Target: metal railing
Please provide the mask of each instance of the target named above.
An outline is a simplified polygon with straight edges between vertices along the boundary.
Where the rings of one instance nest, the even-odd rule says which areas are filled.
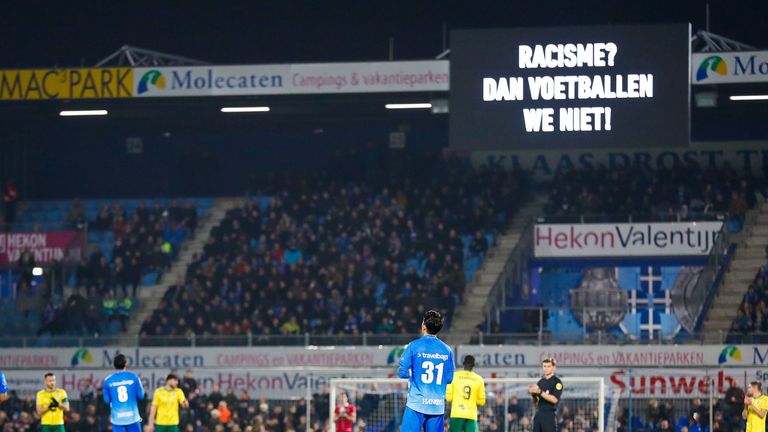
[[[498,315],[498,310],[506,307],[507,294],[513,286],[527,286],[528,272],[528,258],[531,256],[533,248],[533,229],[534,221],[530,220],[522,230],[517,243],[509,255],[503,267],[495,281],[492,287],[485,305],[483,311],[486,318],[486,325],[489,329],[493,317]]]
[[[672,299],[682,301],[687,309],[693,312],[692,317],[694,321],[689,328],[693,331],[699,331],[720,285],[736,248],[731,242],[730,233],[726,222],[719,233],[695,286],[680,299]]]
[[[661,213],[647,213],[629,214],[625,213],[617,214],[590,214],[568,215],[542,215],[537,217],[537,223],[556,224],[574,224],[597,223],[636,223],[659,222],[682,222],[705,221],[724,221],[728,218],[726,214],[718,213],[708,213],[692,212],[684,216],[681,213],[677,212],[673,214]]]
[[[207,335],[171,336],[147,336],[125,335],[103,336],[96,337],[90,336],[12,337],[14,336],[0,337],[0,348],[65,347],[133,346],[150,347],[231,347],[288,346],[367,346],[390,345],[404,345],[421,335],[419,334],[373,335],[317,335],[308,333],[297,335],[258,335],[249,333],[240,335],[213,336]]]
[[[88,336],[57,336],[53,337],[17,336],[0,337],[0,348],[43,348],[106,347],[110,346],[127,347],[252,347],[287,346],[303,347],[318,346],[402,346],[419,337],[419,334],[377,335],[261,335],[245,334],[224,336],[137,336],[123,335],[92,337]],[[558,312],[544,308],[528,308],[532,328],[517,332],[495,333],[479,332],[464,334],[447,332],[439,336],[447,340],[459,339],[467,341],[471,345],[524,345],[537,346],[579,344],[594,345],[640,345],[719,344],[724,341],[730,344],[768,344],[768,332],[735,333],[726,330],[711,332],[682,333],[670,338],[656,336],[652,339],[646,338],[633,338],[622,333],[601,331],[588,331],[581,329],[577,331],[552,333],[546,330],[547,315]]]

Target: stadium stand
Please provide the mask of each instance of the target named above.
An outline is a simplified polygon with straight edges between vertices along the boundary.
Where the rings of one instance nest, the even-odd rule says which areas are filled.
[[[337,334],[394,334],[412,332],[423,309],[431,304],[445,311],[449,320],[457,303],[461,300],[466,283],[481,264],[483,256],[523,200],[525,177],[521,172],[477,171],[450,161],[431,163],[430,173],[404,176],[391,182],[355,182],[342,184],[329,177],[297,179],[265,196],[248,199],[230,212],[220,226],[213,230],[202,255],[197,257],[188,269],[186,281],[168,289],[163,304],[142,324],[141,335],[229,335],[251,333],[256,335]]]
[[[722,167],[702,169],[698,164],[692,163],[652,172],[640,166],[634,165],[628,168],[617,168],[609,169],[602,165],[590,170],[583,169],[577,170],[566,169],[557,172],[552,181],[546,213],[552,216],[566,216],[579,217],[583,215],[597,217],[596,222],[601,217],[627,215],[661,221],[682,220],[698,220],[726,213],[730,215],[732,222],[731,231],[740,231],[747,210],[756,207],[756,193],[762,183],[748,171],[740,174],[726,163]]]
[[[187,200],[182,205],[178,199],[156,199],[151,206],[146,205],[147,200],[101,200],[35,201],[25,203],[13,228],[17,231],[38,230],[73,230],[87,233],[89,255],[81,260],[75,268],[65,268],[60,262],[50,269],[52,274],[65,276],[63,282],[55,282],[58,277],[32,279],[31,264],[25,265],[20,259],[18,271],[7,277],[18,281],[16,299],[7,298],[0,303],[6,334],[15,336],[104,335],[125,331],[127,322],[137,303],[137,288],[142,285],[152,285],[156,283],[184,242],[195,229],[199,219],[212,204],[211,198]],[[62,285],[73,288],[74,292],[63,298]],[[45,346],[45,337],[37,341]]]
[[[754,177],[750,171],[739,172],[726,163],[719,167],[703,168],[696,164],[691,163],[664,170],[651,171],[639,166],[608,168],[600,164],[593,169],[562,169],[556,173],[548,186],[548,201],[544,207],[545,217],[540,220],[552,223],[571,222],[682,221],[711,220],[718,219],[726,220],[731,234],[740,232],[745,223],[748,212],[756,213],[764,183],[762,178]],[[508,304],[531,308],[527,311],[513,310],[502,313],[500,322],[483,321],[477,328],[478,333],[520,333],[534,335],[541,329],[546,333],[555,332],[561,325],[549,311],[553,309],[571,307],[569,290],[577,286],[583,275],[581,269],[560,269],[541,273],[541,284],[559,293],[557,297],[546,298],[544,303],[530,302],[526,303],[517,297],[509,297]],[[743,260],[750,251],[742,250],[739,257]],[[538,307],[545,308],[540,322]],[[745,317],[740,317],[739,322],[743,324]],[[520,289],[513,289],[514,294]]]
[[[742,298],[737,311],[737,315],[734,319],[731,326],[729,338],[732,339],[739,335],[749,335],[754,332],[759,332],[764,333],[768,332],[768,273],[765,266],[761,266],[755,275],[753,281],[748,287]]]

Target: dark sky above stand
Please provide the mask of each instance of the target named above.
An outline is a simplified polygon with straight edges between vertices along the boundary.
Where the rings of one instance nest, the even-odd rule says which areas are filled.
[[[199,59],[216,64],[238,64],[386,60],[389,52],[389,38],[393,36],[395,60],[434,58],[442,49],[442,31],[444,23],[449,29],[466,28],[692,22],[694,31],[706,28],[706,2],[685,0],[547,1],[395,1],[356,1],[224,0],[190,1],[103,0],[99,2],[63,1],[8,0],[2,2],[0,14],[0,68],[92,66],[125,44]],[[710,4],[710,31],[761,48],[768,48],[768,0],[743,0],[714,1]]]

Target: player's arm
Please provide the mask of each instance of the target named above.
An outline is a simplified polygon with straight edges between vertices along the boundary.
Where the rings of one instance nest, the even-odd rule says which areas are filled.
[[[553,404],[557,404],[561,396],[563,387],[562,383],[558,380],[555,385],[554,389],[545,393],[541,393],[541,390],[539,389],[540,394],[539,395],[540,397]]]
[[[453,383],[451,382],[452,383],[448,383],[446,389],[446,401],[448,402],[452,402],[453,398]]]
[[[477,406],[484,406],[486,402],[486,399],[484,382],[481,378],[476,395],[476,402]]]
[[[760,408],[761,405],[757,399],[753,398],[750,405],[749,404],[749,409],[750,409],[758,415],[761,419],[766,417],[767,410],[765,409]]]
[[[547,393],[541,393],[541,392],[537,395],[541,398],[553,404],[557,404],[559,400],[557,397],[551,394]]]
[[[42,416],[44,414],[50,410],[50,408],[49,404],[45,404],[42,398],[40,393],[38,393],[36,400],[36,410],[37,414]]]
[[[136,375],[134,374],[136,378],[137,382],[136,391],[136,399],[137,401],[142,400],[145,398],[145,392],[142,383],[141,379]]]
[[[455,371],[455,364],[453,354],[453,352],[449,350],[449,355],[448,362],[447,362],[445,374],[446,374],[445,378],[445,382],[449,384],[453,382],[454,375]]]
[[[541,391],[539,389],[537,384],[529,384],[528,389],[531,396],[533,403],[537,403],[539,399],[539,394],[537,393]]]
[[[7,400],[8,396],[8,387],[6,379],[4,373],[0,372],[0,402]]]
[[[1,372],[0,373],[0,402],[2,402],[8,399],[8,381],[5,380],[5,374]]]
[[[410,378],[410,372],[412,367],[411,344],[408,344],[400,358],[399,362],[398,373],[398,377],[402,379],[406,379]]]
[[[110,389],[107,382],[105,380],[102,387],[103,399],[106,405],[111,406],[111,402]]]
[[[153,397],[153,401],[150,408],[150,412],[148,420],[148,432],[152,432],[154,429],[155,420],[158,408],[156,404],[156,401]]]
[[[353,418],[357,418],[356,417],[355,411],[354,413],[355,407],[351,404],[344,408],[344,410],[343,414],[339,414],[337,418],[345,418],[353,422],[354,422]]]
[[[62,390],[63,396],[63,397],[59,402],[61,408],[66,412],[70,411],[70,403],[68,399],[68,396],[66,392]]]
[[[182,408],[187,409],[189,408],[189,403],[184,394],[180,389],[176,389],[179,395],[179,403]]]

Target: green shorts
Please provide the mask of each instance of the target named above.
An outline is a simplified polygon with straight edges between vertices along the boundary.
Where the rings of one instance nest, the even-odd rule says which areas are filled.
[[[43,432],[65,432],[65,428],[64,425],[41,425],[40,431]]]
[[[450,418],[449,425],[449,432],[478,432],[478,422],[475,420],[460,418]]]
[[[155,425],[154,429],[155,431],[156,432],[179,432],[179,426],[177,425]]]

